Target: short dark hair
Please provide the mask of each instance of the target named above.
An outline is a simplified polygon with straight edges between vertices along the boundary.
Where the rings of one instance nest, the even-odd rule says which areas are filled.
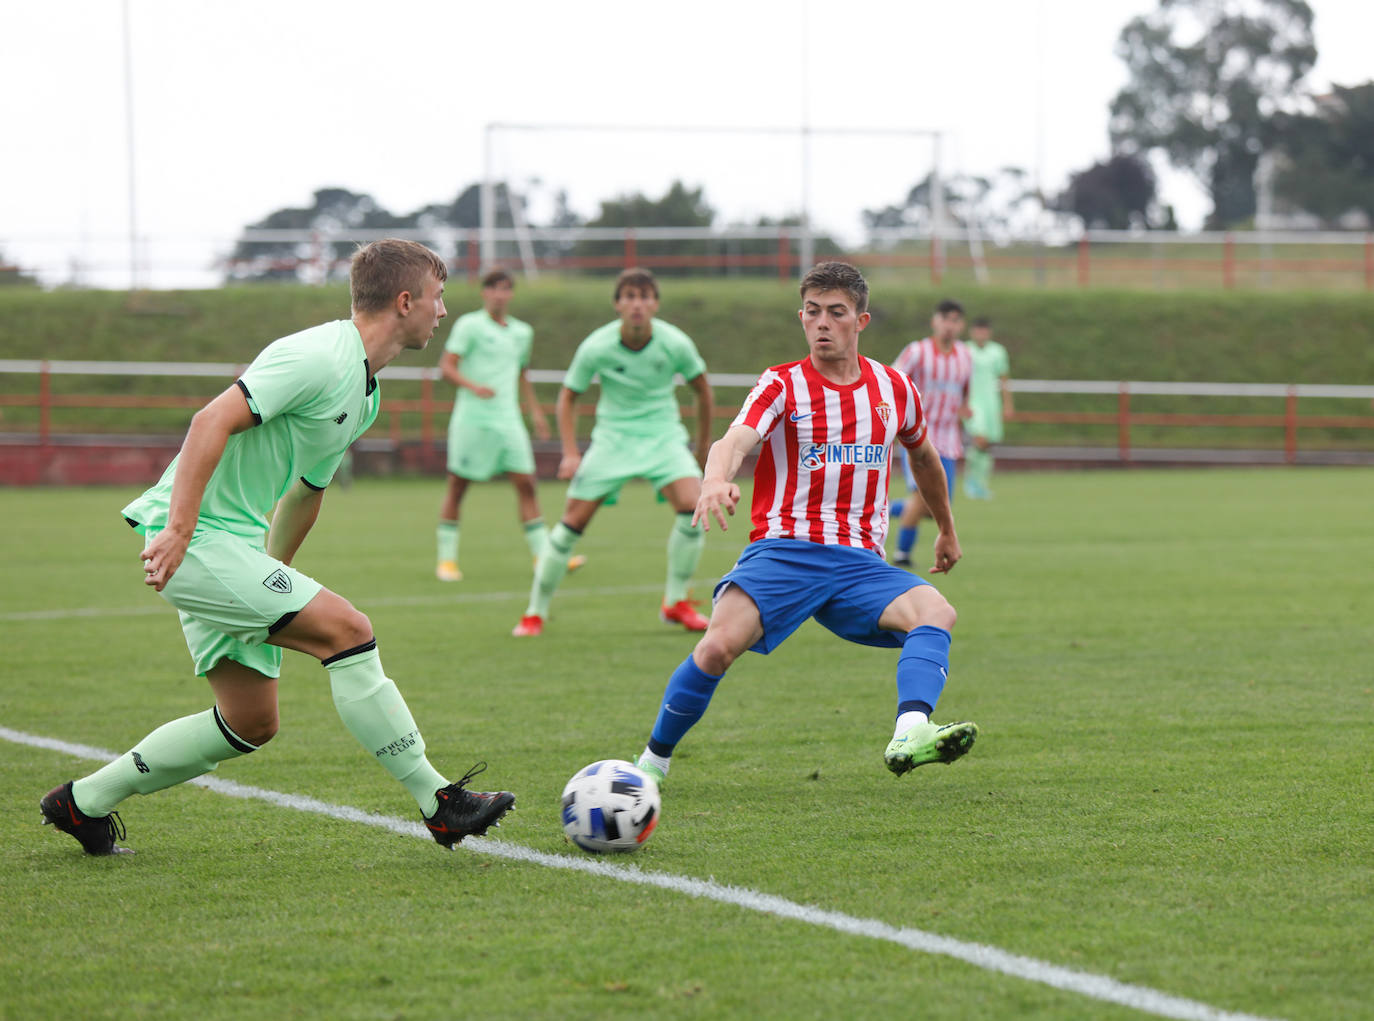
[[[936,314],[943,316],[953,313],[957,313],[961,318],[966,313],[961,303],[952,299],[942,299],[936,307]]]
[[[973,319],[970,325],[974,328],[990,328],[992,324],[990,318],[986,316],[980,316]]]
[[[823,291],[837,290],[842,292],[853,301],[856,313],[860,314],[867,311],[869,292],[868,284],[857,268],[850,264],[838,261],[828,261],[814,265],[803,278],[800,285],[800,293],[804,300],[808,291]]]
[[[424,245],[404,239],[387,238],[377,240],[359,248],[353,255],[350,265],[351,306],[354,313],[374,313],[387,308],[401,292],[408,291],[417,296],[422,293],[427,275],[434,275],[442,284],[447,278],[447,267],[439,256]]]
[[[629,287],[649,291],[656,300],[660,297],[659,288],[655,277],[647,268],[631,267],[623,270],[616,279],[613,300],[618,301],[624,288]]]
[[[483,289],[495,287],[502,283],[509,284],[512,288],[514,285],[514,280],[510,273],[504,269],[500,268],[496,268],[488,271],[481,279],[481,286]]]

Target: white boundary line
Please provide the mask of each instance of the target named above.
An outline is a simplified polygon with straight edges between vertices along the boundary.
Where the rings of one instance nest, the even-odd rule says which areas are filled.
[[[1225,1011],[1196,1001],[1087,972],[1078,971],[985,945],[809,906],[753,890],[661,872],[646,872],[633,865],[612,864],[598,859],[551,854],[496,839],[469,838],[462,848],[474,853],[646,886],[785,918],[855,936],[894,943],[919,952],[952,958],[980,968],[1163,1017],[1199,1021],[1272,1021],[1259,1016]],[[375,814],[306,797],[258,788],[212,777],[200,777],[190,783],[226,796],[267,802],[274,805],[384,829],[405,836],[428,840],[432,837],[420,823]],[[0,737],[14,743],[56,751],[94,761],[110,761],[117,753],[18,731],[0,725]]]
[[[107,618],[164,614],[175,611],[166,603],[160,601],[155,604],[105,608],[94,607],[5,612],[0,614],[0,623],[91,618]],[[517,591],[457,592],[429,595],[382,597],[367,600],[365,608],[499,602],[528,600],[529,592],[527,588]],[[661,583],[630,586],[613,586],[590,588],[573,587],[560,591],[560,600],[582,596],[626,595],[660,592],[663,587]],[[702,584],[709,582],[710,588],[714,587],[716,579],[706,579]]]

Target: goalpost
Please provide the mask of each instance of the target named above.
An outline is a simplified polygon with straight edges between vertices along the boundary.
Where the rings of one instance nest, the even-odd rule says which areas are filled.
[[[624,150],[655,135],[677,144],[675,174],[709,189],[745,175],[731,171],[745,169],[782,176],[782,170],[796,166],[795,209],[773,209],[777,215],[797,215],[801,273],[813,264],[816,235],[835,228],[818,220],[814,195],[820,168],[812,143],[815,138],[843,138],[871,143],[865,148],[876,149],[885,142],[889,151],[861,155],[859,159],[886,160],[905,168],[906,180],[919,179],[919,164],[910,157],[913,142],[929,147],[931,253],[938,269],[943,269],[944,243],[948,227],[941,167],[944,130],[923,128],[832,128],[771,126],[679,125],[488,122],[484,131],[483,177],[480,192],[479,260],[486,266],[495,262],[498,241],[504,237],[515,241],[526,275],[538,274],[530,231],[517,201],[510,202],[513,227],[508,231],[497,230],[496,185],[503,180],[513,199],[514,178],[534,169],[539,175],[529,174],[531,182],[569,171],[567,165],[556,170],[524,164],[517,176],[509,165],[498,170],[499,149],[522,137],[536,139],[559,133],[577,136],[583,143],[612,140]],[[692,164],[681,142],[706,140],[689,151],[694,154],[714,140],[730,142],[736,166],[722,160],[712,165]],[[864,205],[881,206],[899,197],[897,193],[855,194],[855,212]],[[749,154],[735,149],[753,144],[759,166],[750,165]],[[775,203],[784,196],[774,189],[757,199]],[[779,142],[797,146],[790,154],[776,147]],[[558,163],[543,148],[543,163]],[[838,187],[829,179],[822,184],[830,190]],[[761,150],[766,142],[773,142],[766,154]],[[714,179],[702,179],[703,174],[712,172]]]

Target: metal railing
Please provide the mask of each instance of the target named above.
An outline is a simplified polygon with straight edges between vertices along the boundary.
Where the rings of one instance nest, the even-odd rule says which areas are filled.
[[[1113,432],[1116,461],[1131,463],[1138,449],[1137,431],[1145,427],[1246,429],[1273,433],[1268,448],[1281,453],[1283,463],[1298,464],[1304,433],[1316,430],[1355,430],[1362,450],[1374,449],[1374,413],[1335,414],[1303,412],[1302,402],[1356,401],[1374,404],[1374,386],[1356,385],[1020,379],[1010,382],[1014,394],[1096,398],[1097,410],[1079,408],[1019,409],[1010,421],[1027,425],[1105,428]],[[209,394],[69,393],[58,380],[98,377],[212,378],[229,384],[246,366],[227,363],[195,363],[39,360],[0,360],[0,376],[31,377],[35,385],[25,393],[8,384],[0,394],[0,407],[37,409],[31,428],[8,432],[5,441],[47,447],[80,430],[80,414],[63,423],[54,422],[57,416],[82,409],[120,409],[132,412],[153,409],[197,409],[207,402]],[[410,396],[388,396],[383,404],[386,438],[393,446],[414,438],[427,447],[442,438],[442,419],[452,407],[452,400],[435,392],[441,378],[437,367],[388,366],[381,374],[383,380],[409,384]],[[1273,411],[1254,412],[1145,410],[1138,403],[1146,397],[1248,399],[1274,403]],[[718,390],[748,390],[758,379],[752,374],[710,374],[711,385]],[[564,372],[556,370],[529,370],[531,381],[543,385],[562,383]],[[734,416],[737,402],[720,401],[715,413],[723,419]],[[1101,410],[1103,395],[1115,398],[1111,410]],[[105,442],[120,443],[119,433],[109,433]],[[584,415],[594,410],[584,401],[577,408]]]

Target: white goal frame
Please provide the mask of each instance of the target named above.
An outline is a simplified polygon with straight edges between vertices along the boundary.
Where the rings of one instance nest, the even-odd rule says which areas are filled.
[[[929,128],[874,128],[852,127],[833,128],[770,126],[659,125],[629,124],[487,122],[484,131],[483,175],[480,192],[479,259],[484,266],[494,264],[497,243],[494,158],[497,140],[506,133],[574,132],[688,134],[733,134],[794,136],[801,142],[801,178],[802,182],[799,273],[804,274],[814,262],[814,239],[810,211],[810,141],[812,136],[902,137],[929,140],[931,153],[931,196],[932,254],[937,270],[943,269],[946,220],[941,162],[941,153],[945,130]],[[526,275],[537,275],[528,227],[516,214],[514,231]]]

